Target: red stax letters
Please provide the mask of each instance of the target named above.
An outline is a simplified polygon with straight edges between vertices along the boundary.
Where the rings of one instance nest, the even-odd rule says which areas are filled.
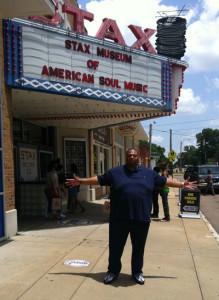
[[[115,20],[107,19],[109,18],[105,18],[104,17],[103,22],[96,35],[96,37],[102,39],[107,38],[113,40],[118,43],[124,45],[126,45],[121,33],[119,29]]]
[[[69,4],[62,4],[62,12],[69,14],[73,16],[73,30],[79,33],[83,34],[85,33],[84,20],[93,21],[94,17],[92,13],[87,12]],[[106,38],[111,40],[122,45],[126,46],[126,44],[121,33],[115,20],[104,18],[103,22],[96,35],[96,37],[102,39]],[[149,41],[149,38],[154,34],[155,30],[147,28],[143,32],[141,27],[133,25],[128,26],[137,39],[137,40],[131,47],[138,49],[142,48],[146,51],[157,54],[155,50]],[[61,20],[59,13],[57,12],[58,8],[58,0],[55,0],[56,4],[55,11],[56,9],[55,16],[35,17],[28,17],[34,21],[38,21],[42,23],[51,25],[56,26],[60,26]],[[82,46],[78,45],[78,51],[83,51]],[[89,49],[86,47],[86,53],[89,53]],[[68,42],[67,47],[70,47]]]
[[[140,49],[141,45],[142,46],[144,50],[149,52],[157,54],[155,50],[149,41],[148,41],[150,37],[154,34],[155,30],[147,28],[144,30],[145,34],[142,32],[142,28],[138,26],[132,25],[130,25],[128,26],[133,33],[137,39],[137,40],[131,47],[135,48]]]
[[[63,4],[62,8],[62,12],[65,12],[69,14],[74,16],[73,27],[74,31],[84,34],[85,33],[84,28],[84,19],[91,21],[93,21],[94,17],[95,16],[91,13],[81,10],[76,7],[73,6],[69,4]]]
[[[52,15],[43,17],[37,16],[30,17],[28,18],[34,21],[41,22],[41,23],[55,26],[59,26],[61,23],[61,19],[59,13],[57,12],[58,8],[58,0],[55,0],[56,5],[55,6],[55,14],[53,17]]]

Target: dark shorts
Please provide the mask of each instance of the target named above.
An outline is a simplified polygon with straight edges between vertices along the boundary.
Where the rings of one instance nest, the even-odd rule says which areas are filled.
[[[77,196],[78,192],[78,188],[79,187],[75,186],[71,188],[69,188],[69,196]]]

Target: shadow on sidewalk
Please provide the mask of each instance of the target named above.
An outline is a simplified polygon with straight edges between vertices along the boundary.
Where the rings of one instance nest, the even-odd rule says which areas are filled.
[[[91,221],[91,225],[98,224],[108,223],[109,215],[103,212],[103,204],[101,203],[83,202],[83,206],[85,207],[85,211],[81,213],[79,208],[73,213],[68,213],[68,211],[65,215],[65,218],[62,219],[63,221],[69,219],[76,219],[78,220],[83,219]],[[62,224],[58,224],[59,220],[55,218],[51,221],[47,220],[45,217],[41,216],[22,216],[18,217],[18,232],[26,231],[39,230],[47,229],[60,228],[60,226],[64,226],[66,225]],[[68,225],[65,226],[80,226],[80,225]]]
[[[104,278],[106,274],[105,272],[93,273],[84,273],[66,272],[61,272],[57,273],[49,273],[47,274],[54,275],[63,275],[80,276],[84,277],[86,280],[86,278],[90,278],[100,283],[103,283]],[[118,287],[120,286],[125,287],[135,285],[137,284],[132,278],[130,274],[120,273],[120,274],[117,280],[114,281],[111,285],[111,286]],[[162,278],[167,279],[177,279],[177,277],[161,276],[153,276],[147,275],[149,276],[144,276],[145,280],[150,279],[158,279]]]

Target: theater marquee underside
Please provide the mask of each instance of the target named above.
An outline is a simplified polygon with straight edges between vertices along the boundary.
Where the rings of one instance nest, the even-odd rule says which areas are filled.
[[[72,31],[56,28],[27,20],[16,19],[4,21],[5,76],[6,84],[13,89],[13,115],[17,117],[44,125],[83,128],[89,129],[160,117],[170,115],[175,112],[180,91],[183,81],[183,74],[187,66],[185,62],[136,49],[88,36],[79,34]]]

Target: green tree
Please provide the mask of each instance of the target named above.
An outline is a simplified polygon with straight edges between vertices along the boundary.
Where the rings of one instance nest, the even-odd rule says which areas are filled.
[[[210,128],[207,128],[202,130],[202,132],[197,134],[196,136],[198,149],[200,154],[201,159],[201,163],[204,164],[210,163],[214,164],[218,162],[219,162],[219,130],[217,129],[214,130]]]
[[[201,160],[200,159],[200,153],[199,149],[195,148],[195,146],[191,145],[184,147],[183,158],[183,165],[195,165],[195,166],[199,165]]]

